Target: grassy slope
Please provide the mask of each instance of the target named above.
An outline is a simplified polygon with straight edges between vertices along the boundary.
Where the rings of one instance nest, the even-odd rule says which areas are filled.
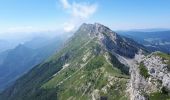
[[[43,88],[48,89],[55,88],[56,86],[59,87],[59,91],[58,98],[61,100],[65,100],[69,98],[73,98],[77,100],[81,99],[82,100],[88,100],[92,98],[91,95],[95,90],[98,90],[100,95],[101,96],[105,96],[110,100],[115,99],[120,100],[122,97],[122,99],[126,99],[128,97],[125,97],[125,91],[124,91],[126,88],[127,76],[122,75],[119,69],[114,68],[108,63],[107,62],[103,56],[97,56],[95,57],[90,59],[90,61],[83,67],[79,67],[77,70],[79,71],[72,71],[75,69],[68,68],[64,70],[59,74],[52,79],[50,81],[43,85]],[[103,88],[106,87],[107,87],[107,88],[107,92],[102,91],[102,87]],[[61,85],[60,82],[63,81],[63,82]],[[106,86],[108,85],[106,84],[110,85],[109,87]],[[67,77],[69,76],[72,76],[68,78]],[[68,80],[63,80],[66,79]]]
[[[122,73],[118,68],[117,70],[118,64],[114,66],[107,61],[103,54],[96,55],[94,52],[95,47],[98,47],[96,43],[94,43],[94,39],[92,42],[90,42],[83,47],[77,50],[77,56],[73,59],[68,62],[69,66],[61,71],[49,81],[42,86],[43,89],[50,89],[58,87],[59,88],[58,97],[61,100],[65,100],[69,98],[72,100],[73,99],[80,100],[87,100],[92,99],[92,95],[96,90],[102,99],[102,97],[106,97],[110,100],[114,100],[112,99],[118,100],[123,99],[121,100],[126,100],[127,98],[126,96],[125,98],[126,83],[128,79],[128,76],[124,75],[122,75]],[[85,61],[82,60],[84,56],[85,55],[87,56],[87,60]],[[104,88],[107,88],[107,91],[105,93]]]

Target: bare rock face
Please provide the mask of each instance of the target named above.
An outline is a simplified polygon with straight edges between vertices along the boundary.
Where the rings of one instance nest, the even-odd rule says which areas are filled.
[[[140,53],[141,54],[136,55],[134,59],[126,59],[127,62],[130,68],[130,73],[131,79],[130,77],[129,83],[127,87],[127,92],[128,92],[130,96],[130,100],[147,100],[144,94],[145,93],[141,91],[144,90],[145,86],[146,86],[147,82],[140,74],[138,67],[138,61],[142,61],[141,60],[144,56]]]
[[[156,54],[158,53],[152,53],[152,54],[146,57],[143,61],[144,64],[148,70],[149,75],[150,73],[150,78],[153,79],[153,78],[158,80],[161,81],[163,87],[165,87],[169,89],[170,91],[170,74],[167,68],[166,60],[162,60],[164,59],[162,58],[161,57]]]
[[[149,54],[151,55],[145,56],[140,53],[137,54],[134,59],[128,59],[127,61],[129,62],[131,78],[128,85],[128,92],[130,95],[130,99],[133,100],[148,100],[150,94],[153,93],[158,92],[162,92],[162,89],[163,87],[169,90],[170,88],[170,74],[167,68],[167,63],[166,65],[167,60],[164,59],[158,55],[157,56],[157,52],[153,53]],[[146,69],[146,73],[144,75],[142,72],[141,67],[143,67]],[[148,74],[148,76],[143,76],[146,74]]]
[[[84,23],[80,28],[78,31],[82,33],[88,33],[88,34],[91,38],[95,38],[95,37],[100,40],[101,43],[107,50],[125,57],[132,58],[136,55],[135,54],[140,50],[138,49],[143,49],[145,48],[141,45],[128,38],[123,37],[118,35],[117,33],[112,31],[112,30],[105,26],[98,23],[92,24],[86,24]]]

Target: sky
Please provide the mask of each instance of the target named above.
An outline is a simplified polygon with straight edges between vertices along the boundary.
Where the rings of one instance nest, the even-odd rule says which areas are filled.
[[[21,33],[23,34],[40,31],[49,31],[58,30],[58,32],[70,32],[76,30],[77,27],[83,23],[95,23],[95,22],[103,24],[109,27],[113,30],[123,30],[134,29],[157,28],[170,28],[170,0],[0,0],[0,36],[5,35],[5,36],[10,33],[18,34]]]

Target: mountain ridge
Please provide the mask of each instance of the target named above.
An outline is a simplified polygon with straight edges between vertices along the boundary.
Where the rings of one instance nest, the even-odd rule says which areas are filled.
[[[122,37],[107,27],[103,25],[97,23],[95,24],[82,24],[80,27],[70,39],[65,44],[62,49],[48,59],[44,62],[36,66],[31,70],[19,79],[18,79],[14,85],[10,87],[1,94],[0,95],[0,99],[11,100],[58,100],[67,100],[65,99],[74,100],[135,100],[147,100],[143,94],[139,94],[141,90],[134,87],[140,85],[132,82],[137,81],[132,79],[138,77],[138,71],[139,65],[137,62],[142,60],[136,58],[145,57],[149,52],[141,45],[126,37]],[[145,80],[140,74],[139,81],[137,80],[140,84],[140,79]],[[146,68],[145,74],[150,74],[146,70],[151,70]],[[151,76],[147,76],[146,81],[149,77]],[[131,72],[133,71],[135,73],[128,73]],[[136,67],[138,69],[132,69]],[[129,91],[126,89],[129,88]],[[149,94],[146,95],[149,96]]]

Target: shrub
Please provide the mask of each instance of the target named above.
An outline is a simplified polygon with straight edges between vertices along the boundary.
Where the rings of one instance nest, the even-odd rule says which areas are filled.
[[[139,67],[140,73],[144,78],[147,78],[151,75],[148,74],[148,70],[147,69],[144,65],[143,63],[140,63]]]

